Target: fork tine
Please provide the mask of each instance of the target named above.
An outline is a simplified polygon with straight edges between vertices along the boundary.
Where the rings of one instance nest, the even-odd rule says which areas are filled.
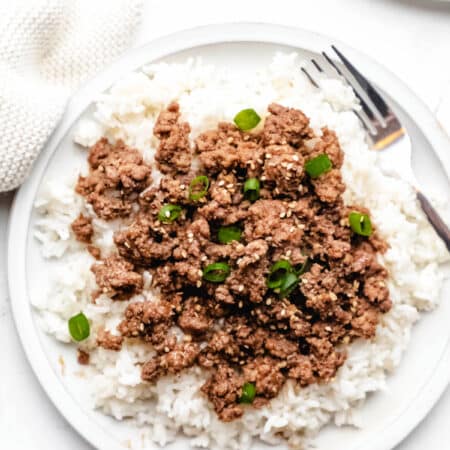
[[[326,60],[335,70],[338,74],[339,75],[345,77],[344,75],[339,68],[335,63],[327,54],[324,50],[322,53],[322,54]],[[348,82],[347,78],[346,79]]]
[[[360,73],[340,51],[333,45],[331,45],[332,48],[341,61],[348,70],[366,93],[384,119],[392,113],[389,107],[380,95],[368,80]]]
[[[319,88],[319,86],[317,82],[314,79],[304,67],[302,67],[301,70],[307,77],[312,84],[317,88]]]
[[[335,69],[338,74],[344,78],[347,83],[352,89],[355,95],[358,99],[361,105],[364,112],[369,118],[373,123],[378,122],[373,112],[370,107],[367,103],[357,91],[352,84],[346,75],[342,73],[339,68],[334,62],[326,53],[327,52],[322,52],[322,54],[328,63]]]
[[[316,68],[319,72],[323,72],[323,70],[320,66],[313,57],[311,60],[312,63]]]
[[[352,111],[357,117],[365,130],[370,136],[373,140],[373,136],[375,135],[375,131],[372,130],[366,122],[363,117],[356,109],[352,109]]]
[[[368,120],[369,124],[368,124],[364,118],[356,109],[352,109],[353,112],[357,117],[361,123],[363,127],[370,136],[374,135],[374,131],[370,128],[370,119]],[[301,70],[306,76],[313,86],[314,86],[319,89],[321,89],[319,85],[310,73],[303,67],[301,67]],[[323,70],[314,59],[311,60],[319,72],[323,72]]]

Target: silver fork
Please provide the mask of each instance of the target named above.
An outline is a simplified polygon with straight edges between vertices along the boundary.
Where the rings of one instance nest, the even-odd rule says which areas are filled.
[[[379,158],[381,170],[388,175],[398,176],[412,185],[416,192],[417,198],[430,223],[444,242],[450,252],[450,230],[427,198],[421,191],[413,171],[411,161],[412,148],[410,137],[398,118],[380,94],[373,86],[336,47],[331,47],[349,73],[350,77],[328,56],[326,52],[322,52],[325,61],[352,89],[359,101],[362,111],[353,110],[366,130],[375,150],[380,151]],[[315,87],[320,88],[319,84],[313,76],[303,66],[302,70],[309,80]],[[324,72],[323,67],[313,58],[312,63],[318,72]],[[373,105],[372,108],[359,92],[361,89]]]

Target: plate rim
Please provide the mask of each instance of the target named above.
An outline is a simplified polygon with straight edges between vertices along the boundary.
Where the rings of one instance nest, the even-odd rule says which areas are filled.
[[[100,435],[98,424],[94,425],[89,415],[82,413],[54,372],[38,339],[34,339],[35,327],[32,308],[27,294],[25,278],[26,238],[30,215],[36,191],[49,160],[62,140],[79,116],[93,101],[92,94],[102,92],[123,75],[155,60],[179,52],[206,45],[237,42],[268,43],[296,47],[316,52],[328,47],[331,42],[335,43],[356,59],[363,72],[370,71],[372,79],[404,107],[408,102],[415,113],[415,122],[421,122],[420,128],[449,175],[450,170],[450,155],[444,150],[449,140],[428,108],[404,83],[388,70],[365,55],[334,38],[299,28],[265,23],[250,23],[242,22],[207,25],[180,31],[156,39],[129,51],[95,77],[82,85],[69,102],[63,118],[45,146],[28,179],[17,192],[14,198],[8,222],[7,245],[7,268],[8,284],[14,321],[24,351],[36,377],[49,398],[68,423],[86,440],[97,449],[123,448],[105,432]],[[407,409],[401,417],[402,426],[389,426],[390,432],[383,435],[383,448],[390,449],[402,441],[424,418],[440,397],[450,381],[450,347],[448,345],[436,370],[426,383],[427,390],[422,388],[416,399],[414,412]],[[143,56],[144,51],[153,52],[153,56]],[[380,450],[375,446],[365,450]],[[79,106],[73,106],[75,97]]]

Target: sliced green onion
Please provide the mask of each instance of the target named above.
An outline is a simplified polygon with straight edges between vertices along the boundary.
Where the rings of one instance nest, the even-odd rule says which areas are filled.
[[[323,174],[327,172],[332,168],[332,164],[327,154],[322,154],[306,162],[305,167],[305,171],[309,174],[311,178],[316,178]]]
[[[174,221],[181,215],[182,209],[180,206],[171,204],[165,204],[160,210],[158,214],[158,219],[162,222],[164,222],[169,223]]]
[[[370,218],[367,214],[363,214],[356,211],[352,211],[349,215],[349,221],[351,229],[357,234],[364,236],[370,236],[372,233],[372,226]]]
[[[242,394],[239,401],[241,403],[251,404],[253,401],[256,395],[256,387],[254,383],[245,382],[242,388]]]
[[[71,336],[74,341],[79,342],[89,337],[90,333],[90,325],[88,320],[86,316],[81,312],[80,313],[70,318],[68,322],[68,326],[69,332]]]
[[[219,262],[217,263],[213,263],[209,265],[203,269],[203,278],[208,281],[216,283],[220,283],[224,281],[229,275],[231,270],[228,264],[223,262]]]
[[[244,197],[248,200],[252,202],[256,201],[259,197],[260,193],[260,183],[258,179],[256,178],[250,178],[245,181],[243,190],[244,194]]]
[[[197,201],[202,198],[206,195],[210,184],[207,176],[201,175],[196,177],[191,181],[189,189],[189,198],[194,201]]]
[[[303,274],[307,271],[308,271],[311,265],[311,262],[309,258],[307,257],[304,263],[298,266],[296,266],[296,270],[295,273],[299,276]]]
[[[284,277],[283,282],[279,289],[279,296],[282,298],[289,296],[292,291],[296,288],[299,282],[299,278],[298,277],[295,273],[291,272],[290,272]]]
[[[293,269],[289,261],[285,260],[279,260],[271,267],[269,276],[267,280],[267,286],[272,289],[281,288],[288,273],[290,273]]]
[[[238,226],[230,225],[232,226],[221,227],[218,232],[218,238],[219,242],[223,244],[227,244],[233,241],[239,241],[241,237],[242,231]]]
[[[244,131],[250,130],[254,128],[258,125],[261,120],[260,116],[256,112],[255,110],[250,108],[251,109],[245,109],[236,114],[234,118],[234,122],[238,128]]]

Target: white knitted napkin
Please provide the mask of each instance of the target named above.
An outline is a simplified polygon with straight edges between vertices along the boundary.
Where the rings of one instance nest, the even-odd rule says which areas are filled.
[[[141,19],[142,0],[0,0],[0,192],[14,189],[24,181],[41,149],[61,118],[69,96],[82,80],[96,72],[116,57],[131,43]]]

